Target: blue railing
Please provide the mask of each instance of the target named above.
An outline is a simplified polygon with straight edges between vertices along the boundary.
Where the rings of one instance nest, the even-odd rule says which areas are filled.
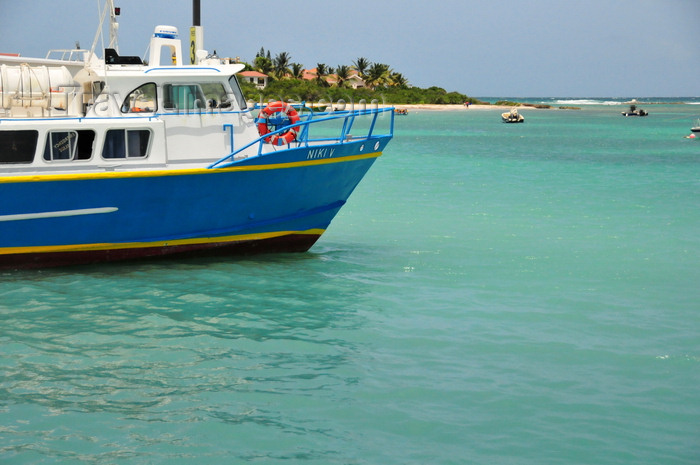
[[[277,120],[271,117],[269,122],[274,126],[278,124],[278,128],[233,151],[216,162],[207,167],[211,169],[228,167],[237,162],[235,156],[258,144],[257,153],[253,155],[248,155],[246,159],[278,153],[278,151],[263,152],[263,147],[271,145],[265,143],[270,137],[287,131],[291,128],[299,127],[298,134],[293,142],[278,147],[285,149],[303,147],[320,143],[333,143],[342,144],[350,141],[365,140],[382,137],[393,136],[394,126],[394,107],[357,110],[316,113],[306,107],[301,109],[309,110],[310,114],[303,114],[301,121],[291,125],[282,125],[281,118]],[[325,122],[343,119],[340,135],[329,137],[311,137],[309,128],[312,124],[317,125]],[[370,123],[367,131],[359,134],[350,135],[357,117],[370,117]],[[389,113],[389,128],[387,133],[376,133],[378,116]],[[230,130],[231,147],[233,147],[233,126],[229,124],[223,126],[224,131]],[[261,121],[256,119],[256,123]]]

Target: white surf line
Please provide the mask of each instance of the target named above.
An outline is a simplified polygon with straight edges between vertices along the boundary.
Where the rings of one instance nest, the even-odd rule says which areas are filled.
[[[46,212],[20,214],[4,215],[0,215],[0,222],[5,221],[14,221],[36,219],[51,218],[98,214],[109,213],[119,210],[115,207],[103,207],[99,208],[94,208],[70,210]]]

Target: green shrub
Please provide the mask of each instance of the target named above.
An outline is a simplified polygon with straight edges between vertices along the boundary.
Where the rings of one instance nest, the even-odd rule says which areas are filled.
[[[333,86],[329,87],[314,81],[295,79],[284,79],[269,82],[267,88],[260,90],[250,83],[240,82],[246,99],[258,102],[266,102],[270,100],[317,102],[323,99],[328,103],[334,103],[342,99],[347,103],[356,103],[363,100],[369,103],[376,99],[380,104],[396,105],[401,104],[462,104],[466,102],[484,104],[478,100],[457,92],[448,92],[442,88],[435,86],[425,89],[414,87],[381,87],[376,89],[362,88],[356,89]]]

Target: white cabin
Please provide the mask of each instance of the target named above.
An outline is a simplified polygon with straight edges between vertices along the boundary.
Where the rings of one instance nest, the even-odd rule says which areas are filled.
[[[73,73],[64,65],[0,65],[0,146],[11,148],[0,153],[0,167],[4,172],[69,171],[84,169],[141,169],[147,166],[163,165],[170,166],[192,164],[199,167],[222,158],[258,137],[253,118],[234,75],[244,68],[243,64],[223,65],[213,60],[203,60],[197,65],[184,65],[176,27],[158,26],[151,41],[149,64],[144,64],[139,57],[118,56],[114,50],[106,49],[104,60],[86,60],[83,67]],[[171,59],[169,63],[160,63],[163,48]]]

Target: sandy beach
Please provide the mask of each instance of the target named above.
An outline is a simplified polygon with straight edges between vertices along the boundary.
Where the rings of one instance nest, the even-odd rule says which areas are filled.
[[[410,112],[426,110],[429,111],[460,111],[489,110],[508,111],[512,106],[493,105],[473,104],[466,106],[463,104],[379,104],[378,108],[389,108],[404,109]],[[337,110],[347,110],[352,108],[352,104],[348,103],[341,105],[335,102],[331,105]],[[326,108],[326,103],[306,104],[313,108],[321,105]],[[519,106],[518,108],[536,109],[535,107],[525,106]],[[249,100],[249,105],[253,106],[255,102]],[[368,108],[374,106],[371,104],[365,104]]]
[[[468,106],[461,104],[398,104],[393,106],[398,109],[417,110],[428,110],[451,111],[485,110],[499,110],[503,111],[503,109],[508,107],[497,105],[486,105],[472,104]]]
[[[513,106],[507,105],[495,105],[473,104],[466,106],[463,104],[379,104],[378,108],[389,108],[404,109],[410,112],[419,110],[438,111],[460,111],[489,110],[507,111]],[[344,103],[332,102],[332,107],[337,110],[348,110],[353,108],[353,103]],[[317,103],[307,103],[307,107],[315,108],[320,106],[325,108],[330,105],[324,101]],[[263,105],[262,101],[258,102],[252,100],[248,100],[248,104],[251,108],[256,105]],[[533,106],[526,105],[522,105],[517,108],[538,109]],[[374,107],[374,104],[365,104],[366,108]],[[355,108],[361,107],[356,104]]]
[[[508,110],[513,107],[506,105],[494,105],[472,104],[468,106],[461,104],[398,104],[394,105],[379,105],[382,107],[388,107],[392,106],[398,109],[405,109],[410,111],[417,110],[427,110],[450,111],[461,111],[484,110],[497,110],[502,112]],[[541,109],[533,106],[525,105],[517,106],[517,108],[532,110]]]

